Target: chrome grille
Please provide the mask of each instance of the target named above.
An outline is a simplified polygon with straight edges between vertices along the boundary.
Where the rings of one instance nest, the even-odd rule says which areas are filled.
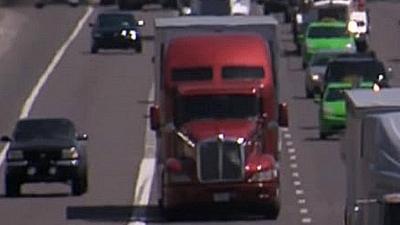
[[[244,158],[242,148],[240,144],[235,141],[219,140],[215,140],[211,141],[207,141],[199,144],[198,155],[198,174],[200,182],[211,182],[230,181],[234,181],[243,180],[244,176],[243,166],[244,162]]]

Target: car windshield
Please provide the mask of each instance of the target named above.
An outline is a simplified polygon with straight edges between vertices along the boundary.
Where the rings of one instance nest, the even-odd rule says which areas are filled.
[[[73,139],[75,136],[75,130],[73,124],[68,120],[59,119],[61,120],[55,119],[53,120],[22,120],[18,122],[14,131],[13,136],[16,141],[28,141],[36,139]]]
[[[98,17],[98,22],[100,27],[108,28],[123,27],[131,27],[136,25],[135,21],[131,14],[103,14]]]
[[[179,127],[182,124],[193,120],[215,118],[219,119],[238,118],[249,118],[257,116],[259,114],[260,106],[260,99],[254,95],[236,95],[212,95],[190,96],[176,98],[175,103],[175,125]]]
[[[353,61],[344,62],[346,61],[338,62],[333,62],[328,65],[328,69],[327,76],[325,76],[326,81],[330,82],[351,81],[355,79],[359,81],[368,81],[373,82],[377,80],[379,75],[385,76],[385,72],[383,64],[380,62],[370,60],[372,61],[361,61],[357,62]]]
[[[333,54],[318,54],[318,53],[311,59],[310,64],[313,66],[326,66],[330,60],[334,58],[337,55]]]
[[[328,102],[339,101],[344,100],[344,91],[349,89],[351,88],[328,88],[328,90],[326,92],[326,96],[325,100]]]
[[[321,26],[317,26],[313,27],[310,27],[308,34],[308,37],[311,38],[340,38],[349,37],[348,33],[346,31],[346,27],[344,26],[325,26],[327,27]]]

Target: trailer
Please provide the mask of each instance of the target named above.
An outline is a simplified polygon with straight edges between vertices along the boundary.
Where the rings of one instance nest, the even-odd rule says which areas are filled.
[[[348,113],[347,124],[347,129],[342,141],[341,154],[345,164],[346,172],[347,190],[345,210],[345,225],[390,225],[399,224],[399,218],[398,213],[400,208],[398,194],[400,191],[400,100],[400,88],[388,89],[364,90],[360,89],[356,90],[346,91],[346,105]],[[393,223],[394,219],[398,223]]]

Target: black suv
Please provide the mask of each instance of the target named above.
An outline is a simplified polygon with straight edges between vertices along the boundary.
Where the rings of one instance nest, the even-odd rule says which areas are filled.
[[[1,140],[10,144],[6,156],[5,189],[6,196],[16,196],[20,195],[21,187],[23,183],[48,182],[71,182],[72,195],[81,195],[87,191],[87,160],[85,146],[82,142],[89,138],[86,134],[77,135],[74,124],[70,120],[63,118],[38,118],[36,119],[22,119],[18,121],[13,132],[12,137],[2,135]]]
[[[125,49],[134,48],[137,53],[142,53],[142,39],[137,27],[143,26],[144,22],[141,20],[137,21],[132,13],[124,12],[104,12],[97,15],[96,23],[91,23],[88,25],[92,27],[91,37],[92,35],[91,53],[96,54],[100,48],[107,49]]]
[[[381,87],[389,87],[389,79],[391,70],[390,67],[387,72],[382,61],[377,58],[374,52],[370,52],[366,53],[346,53],[340,54],[333,60],[329,62],[325,73],[324,80],[324,87],[330,82],[344,82],[348,81],[353,82],[369,82],[373,84],[375,83]]]

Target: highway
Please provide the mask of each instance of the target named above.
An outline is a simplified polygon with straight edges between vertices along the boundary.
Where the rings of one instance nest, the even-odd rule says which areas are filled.
[[[151,59],[154,53],[151,39],[145,40],[143,54],[137,54],[132,51],[102,51],[96,55],[90,54],[90,29],[88,25],[97,13],[106,8],[98,6],[89,9],[85,6],[73,8],[63,4],[51,4],[40,10],[35,9],[30,1],[21,1],[0,9],[0,112],[0,135],[9,134],[18,118],[26,112],[31,117],[67,117],[74,121],[79,130],[88,134],[89,180],[89,191],[83,196],[75,197],[69,196],[69,186],[61,184],[46,184],[24,185],[22,198],[7,198],[3,196],[4,165],[0,170],[0,225],[44,225],[119,224],[123,225],[156,224],[203,224],[300,225],[305,224],[342,225],[345,196],[344,167],[339,155],[340,139],[336,136],[323,141],[318,139],[318,106],[304,96],[304,72],[301,68],[301,58],[295,55],[289,25],[281,26],[281,60],[280,70],[281,98],[289,103],[290,126],[284,133],[284,145],[281,166],[282,204],[280,216],[275,222],[245,214],[235,213],[220,215],[189,215],[178,221],[165,221],[156,206],[158,192],[156,175],[151,190],[141,190],[137,195],[150,191],[150,205],[139,205],[134,200],[140,165],[145,153],[145,138],[147,105],[153,78],[153,66]],[[393,68],[394,76],[391,82],[393,86],[400,86],[400,51],[398,43],[400,39],[400,4],[393,1],[372,1],[367,3],[371,13],[372,27],[370,41],[372,47],[386,64]],[[146,35],[152,35],[152,19],[159,16],[173,16],[175,12],[159,10],[151,6],[149,10],[135,13],[147,23],[142,32]],[[55,67],[49,71],[47,80],[34,100],[31,108],[21,110],[41,76],[52,63]],[[69,46],[64,44],[84,15],[89,16]],[[63,45],[66,51],[59,52],[60,60],[54,62],[54,56]]]

